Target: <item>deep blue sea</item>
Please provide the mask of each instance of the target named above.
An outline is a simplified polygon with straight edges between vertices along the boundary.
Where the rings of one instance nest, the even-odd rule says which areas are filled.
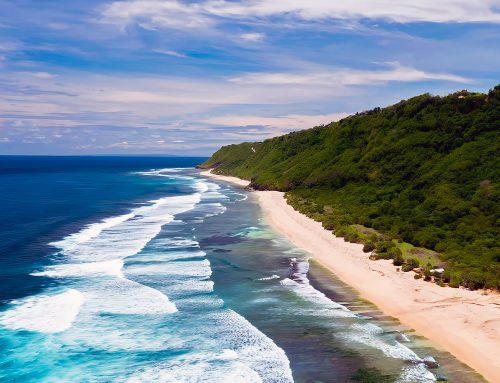
[[[193,167],[204,158],[82,157],[30,157],[0,156],[0,378],[0,382],[189,382],[226,383],[291,382],[432,382],[441,379],[457,382],[482,382],[475,373],[446,353],[433,349],[427,341],[382,313],[310,259],[308,254],[296,248],[267,225],[252,193],[204,177]]]

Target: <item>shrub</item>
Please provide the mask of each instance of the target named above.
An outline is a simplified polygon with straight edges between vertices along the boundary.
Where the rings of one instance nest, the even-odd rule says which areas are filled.
[[[345,235],[344,240],[351,243],[358,243],[360,239],[360,237],[358,233],[354,232],[350,232]]]
[[[400,249],[396,247],[391,247],[387,252],[388,254],[391,259],[397,259],[400,264],[401,265],[404,261],[403,256],[402,258],[402,253]]]
[[[429,269],[425,269],[424,272],[424,280],[427,281],[431,281],[432,275],[432,274]]]
[[[402,271],[404,272],[408,272],[412,271],[414,267],[408,264],[403,264],[402,267]]]
[[[467,288],[473,290],[483,288],[485,285],[485,275],[482,273],[478,271],[473,271],[471,272],[465,273],[462,277],[462,285]]]
[[[414,275],[414,279],[421,279],[422,278],[422,274],[421,273],[417,273]]]
[[[334,231],[335,227],[334,223],[330,221],[326,221],[322,223],[323,228],[329,231]]]
[[[374,249],[375,251],[375,245],[372,241],[368,241],[368,242],[364,244],[363,248],[363,252],[368,253],[373,251]]]
[[[451,276],[449,272],[448,271],[444,271],[441,275],[441,280],[445,283],[449,283],[451,280]]]
[[[344,237],[347,233],[348,232],[346,227],[342,226],[335,228],[334,232],[335,236],[340,237]]]
[[[419,260],[416,258],[409,258],[405,263],[402,268],[403,271],[406,272],[412,271],[413,269],[419,267]]]
[[[489,289],[493,289],[500,290],[500,277],[497,271],[496,275],[491,275],[491,274],[486,276],[486,280],[484,288]]]
[[[399,266],[403,265],[404,261],[404,259],[401,253],[397,254],[395,254],[393,260],[393,265],[398,266]]]
[[[379,259],[383,259],[388,260],[392,259],[392,255],[386,252],[385,252],[383,253],[375,253],[375,257],[374,258],[378,260]]]
[[[459,288],[460,284],[460,277],[456,275],[455,275],[451,277],[449,284],[450,287],[455,288]]]
[[[376,244],[376,252],[380,254],[380,253],[384,253],[388,252],[388,250],[396,246],[395,245],[392,241],[378,241]]]

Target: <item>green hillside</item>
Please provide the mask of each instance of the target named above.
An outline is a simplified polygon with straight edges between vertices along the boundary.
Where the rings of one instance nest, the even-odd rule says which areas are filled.
[[[216,173],[230,175],[250,180],[254,188],[286,191],[288,202],[302,212],[321,222],[327,228],[351,241],[365,243],[365,251],[375,249],[380,258],[395,258],[394,263],[407,271],[420,264],[422,276],[441,284],[462,285],[471,288],[500,288],[499,206],[500,138],[500,84],[487,94],[460,92],[442,98],[424,94],[385,108],[378,108],[351,116],[335,123],[292,133],[261,142],[225,146],[199,167],[214,168]],[[429,272],[437,265],[447,270],[443,274]]]

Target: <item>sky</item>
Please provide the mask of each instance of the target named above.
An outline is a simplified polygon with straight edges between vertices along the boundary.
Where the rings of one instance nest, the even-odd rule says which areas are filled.
[[[424,93],[443,95],[464,89],[484,92],[500,83],[500,0],[246,0],[121,0],[0,0],[0,154],[44,154],[67,155],[132,154],[209,155],[223,145],[247,141],[260,141],[274,136],[331,122],[356,112],[387,105]]]

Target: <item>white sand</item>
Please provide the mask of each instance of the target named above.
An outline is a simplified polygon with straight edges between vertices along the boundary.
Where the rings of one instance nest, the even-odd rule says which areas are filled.
[[[218,175],[212,173],[211,170],[207,170],[200,173],[203,176],[215,178],[219,180],[225,181],[231,183],[235,185],[243,188],[249,185],[251,181],[244,180],[234,177]]]
[[[349,243],[325,230],[322,225],[296,211],[286,203],[283,193],[273,191],[255,192],[268,222],[297,246],[311,253],[315,259],[338,276],[343,281],[358,290],[361,295],[375,304],[386,314],[397,318],[404,324],[430,340],[438,347],[447,351],[476,370],[492,383],[500,383],[500,295],[496,293],[485,294],[484,292],[440,287],[434,284],[414,279],[414,273],[397,272],[391,261],[384,260],[374,261],[369,260],[369,254],[362,253],[362,245]],[[201,175],[217,178],[242,187],[247,186],[249,182],[238,178],[214,175],[208,171]]]

